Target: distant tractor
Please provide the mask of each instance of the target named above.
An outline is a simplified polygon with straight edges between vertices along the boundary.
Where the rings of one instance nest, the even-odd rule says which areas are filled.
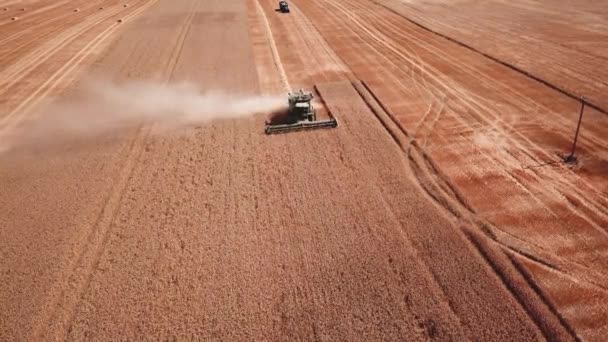
[[[288,13],[290,12],[289,7],[287,1],[281,0],[283,1],[279,1],[279,9],[281,13]]]

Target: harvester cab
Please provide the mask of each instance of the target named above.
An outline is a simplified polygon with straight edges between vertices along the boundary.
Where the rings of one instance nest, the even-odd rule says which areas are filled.
[[[316,117],[313,105],[311,103],[313,97],[312,93],[305,93],[301,90],[293,94],[288,94],[288,116],[297,121],[314,121]]]
[[[288,94],[288,106],[286,119],[280,123],[266,123],[266,127],[265,130],[266,134],[281,133],[298,130],[322,128],[334,128],[338,126],[337,120],[334,117],[327,120],[316,120],[316,113],[312,103],[313,95],[312,93],[306,93],[302,90],[297,92]]]
[[[290,12],[289,7],[287,1],[281,0],[283,1],[279,1],[279,9],[281,13],[288,13]]]

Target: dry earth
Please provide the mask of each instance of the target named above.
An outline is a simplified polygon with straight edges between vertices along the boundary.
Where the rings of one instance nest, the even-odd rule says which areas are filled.
[[[0,150],[0,218],[0,340],[17,340],[361,340],[601,340],[608,335],[608,119],[605,108],[608,19],[605,6],[590,0],[574,6],[563,1],[498,1],[292,0],[290,14],[278,14],[276,0],[183,0],[84,1],[0,0]],[[290,89],[307,88],[315,92],[321,117],[330,112],[341,122],[338,129],[267,136],[262,132],[266,113],[169,130],[161,124],[145,122],[90,136],[52,135],[12,146],[12,138],[31,122],[53,123],[52,103],[78,99],[88,80],[97,76],[118,83],[141,80],[163,84],[187,81],[202,88],[234,94],[282,95]],[[575,167],[562,164],[560,157],[569,147],[578,117],[578,95],[586,95],[594,108],[586,109]]]

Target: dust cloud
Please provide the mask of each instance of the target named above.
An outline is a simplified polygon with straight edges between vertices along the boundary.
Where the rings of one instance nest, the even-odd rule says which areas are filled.
[[[147,123],[153,123],[161,128],[172,130],[203,124],[212,120],[242,118],[258,113],[270,113],[282,110],[286,105],[284,96],[239,95],[220,91],[204,92],[194,84],[186,82],[171,84],[140,81],[136,82],[118,83],[100,80],[89,80],[68,100],[56,100],[30,115],[15,128],[0,130],[0,152],[27,145],[42,145],[73,138],[90,138],[135,127]]]

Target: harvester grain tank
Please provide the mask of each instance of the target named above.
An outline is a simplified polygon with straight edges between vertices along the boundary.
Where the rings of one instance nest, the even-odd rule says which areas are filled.
[[[334,128],[338,126],[337,120],[333,117],[326,120],[316,120],[316,113],[312,103],[313,95],[312,93],[306,93],[302,90],[297,92],[288,94],[288,107],[286,120],[278,124],[266,122],[265,134],[283,133],[300,130],[306,130],[322,128]]]

